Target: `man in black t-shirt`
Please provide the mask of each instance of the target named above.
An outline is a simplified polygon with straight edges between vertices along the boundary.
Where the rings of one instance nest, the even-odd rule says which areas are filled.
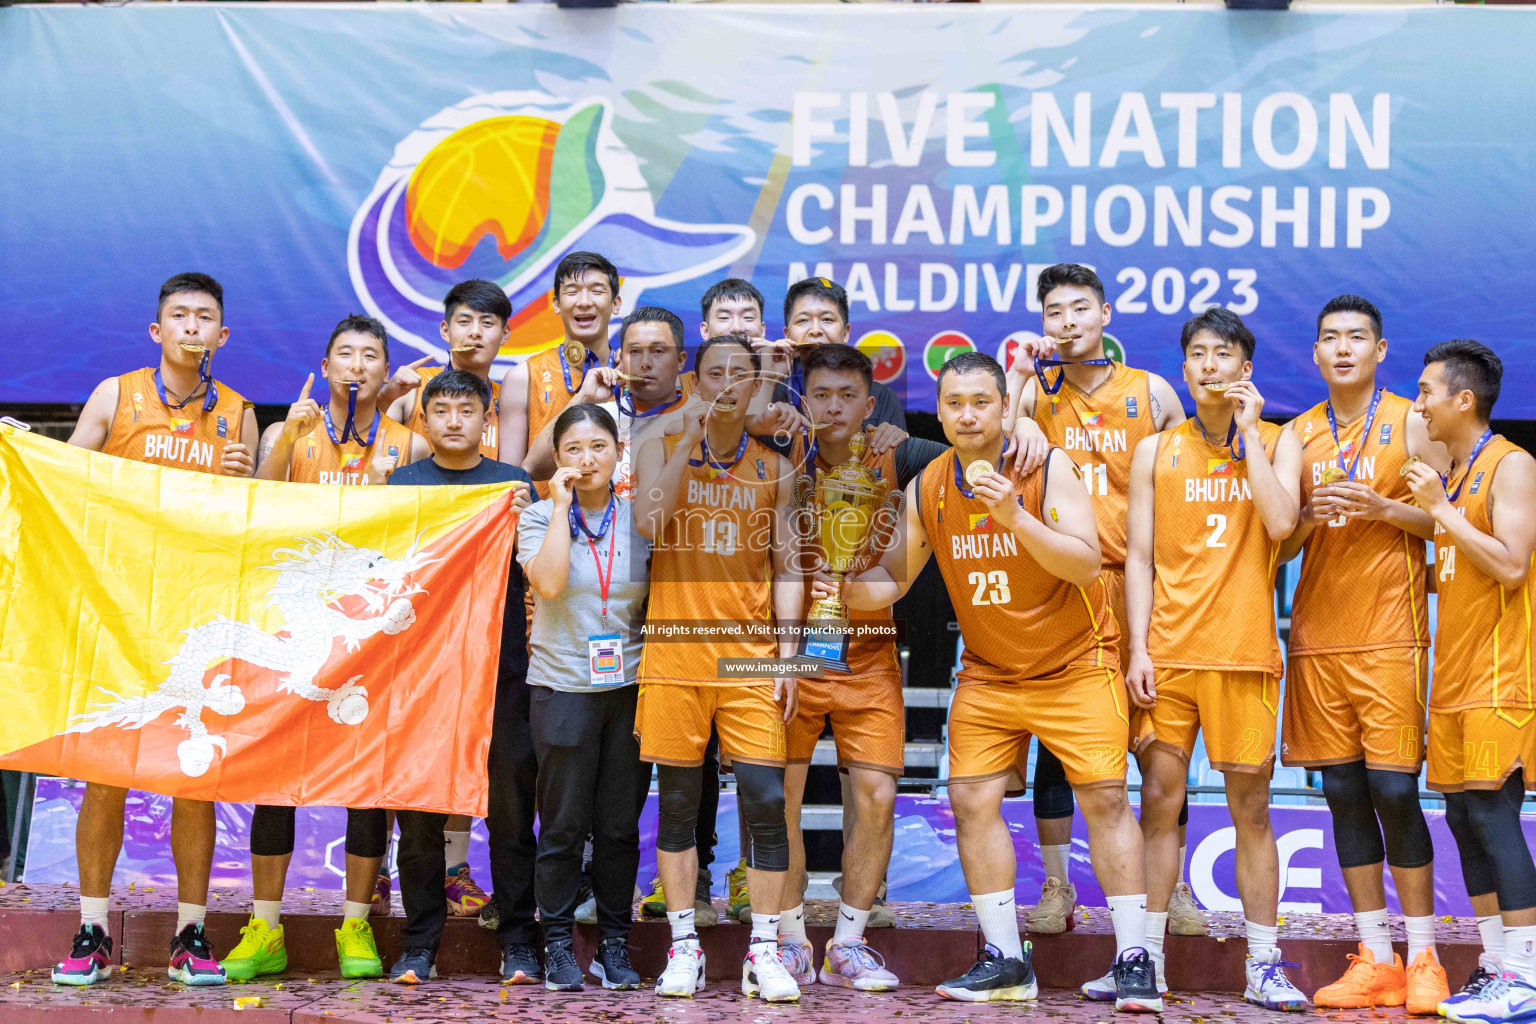
[[[523,573],[515,558],[510,561],[488,766],[489,786],[488,827],[493,891],[499,916],[498,937],[502,947],[502,976],[505,983],[534,983],[542,980],[533,888],[536,763],[530,731]],[[461,485],[514,482],[514,508],[519,512],[530,504],[532,479],[523,468],[482,457],[478,448],[491,403],[486,381],[465,371],[449,369],[431,378],[419,397],[432,457],[395,470],[385,459],[370,467],[371,482],[398,485]],[[402,810],[396,815],[401,834],[397,863],[406,920],[401,936],[402,954],[390,972],[392,981],[411,984],[428,981],[447,915],[443,884],[446,868],[444,814]]]

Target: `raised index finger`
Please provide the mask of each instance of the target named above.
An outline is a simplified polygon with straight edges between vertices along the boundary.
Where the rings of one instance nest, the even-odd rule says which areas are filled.
[[[299,396],[299,401],[301,402],[309,398],[315,375],[311,372],[308,376]]]
[[[406,365],[406,369],[418,369],[434,358],[430,355],[426,355]]]

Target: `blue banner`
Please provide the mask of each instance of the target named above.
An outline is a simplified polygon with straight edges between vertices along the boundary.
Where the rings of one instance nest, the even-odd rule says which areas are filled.
[[[178,270],[201,269],[224,282],[230,341],[217,357],[217,374],[257,402],[291,402],[340,316],[365,310],[389,324],[397,365],[427,352],[442,358],[440,299],[454,280],[476,275],[501,282],[518,312],[504,363],[555,343],[561,328],[546,299],[556,260],[577,247],[606,252],[622,270],[624,304],[664,304],[692,323],[701,290],[727,273],[752,278],[769,298],[769,332],[779,333],[785,284],[808,273],[832,277],[850,290],[852,333],[914,409],[934,408],[933,378],[945,355],[970,347],[995,354],[1041,325],[1032,285],[1041,266],[1067,259],[1098,267],[1115,310],[1109,330],[1127,362],[1179,378],[1178,326],[1212,302],[1240,311],[1260,338],[1254,373],[1273,413],[1297,413],[1323,394],[1310,354],[1317,309],[1337,292],[1360,292],[1382,307],[1390,345],[1384,382],[1410,392],[1427,345],[1455,336],[1487,341],[1516,373],[1536,358],[1536,294],[1526,273],[1536,237],[1528,199],[1536,125],[1536,10],[1479,7],[1233,12],[1216,7],[628,6],[601,12],[539,6],[203,5],[45,6],[0,10],[0,306],[4,327],[0,402],[81,402],[100,379],[154,361],[147,331],[159,282]],[[1506,387],[1498,415],[1536,418],[1536,391]]]

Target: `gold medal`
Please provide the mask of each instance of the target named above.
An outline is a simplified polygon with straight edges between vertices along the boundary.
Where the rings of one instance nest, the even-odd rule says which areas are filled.
[[[1202,387],[1209,391],[1217,393],[1223,393],[1230,389],[1232,384],[1225,382],[1204,383]]]
[[[980,476],[993,472],[994,468],[991,463],[985,460],[978,460],[971,463],[964,472],[964,477],[967,484],[973,487]]]
[[[583,367],[586,351],[585,345],[575,340],[567,340],[562,349],[563,358],[570,369],[579,369]]]
[[[205,346],[183,343],[177,343],[182,350],[191,353],[205,354],[209,351]]]
[[[1331,465],[1324,468],[1321,473],[1321,484],[1326,485],[1345,481],[1349,478],[1347,472],[1336,465]]]
[[[474,351],[479,347],[475,345],[450,346],[450,352],[459,353]]]
[[[1410,455],[1400,468],[1399,473],[1400,477],[1405,478],[1409,475],[1411,468],[1415,465],[1423,461],[1418,455]]]

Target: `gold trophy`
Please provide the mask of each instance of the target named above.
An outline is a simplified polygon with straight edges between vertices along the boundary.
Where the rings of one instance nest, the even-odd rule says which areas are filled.
[[[810,508],[817,527],[815,538],[829,572],[838,588],[872,541],[877,512],[887,499],[888,485],[860,461],[868,446],[864,433],[857,433],[849,440],[850,460],[817,477]],[[849,638],[847,609],[842,601],[835,598],[815,601],[809,611],[800,654],[822,660],[829,669],[848,673],[847,652]]]

